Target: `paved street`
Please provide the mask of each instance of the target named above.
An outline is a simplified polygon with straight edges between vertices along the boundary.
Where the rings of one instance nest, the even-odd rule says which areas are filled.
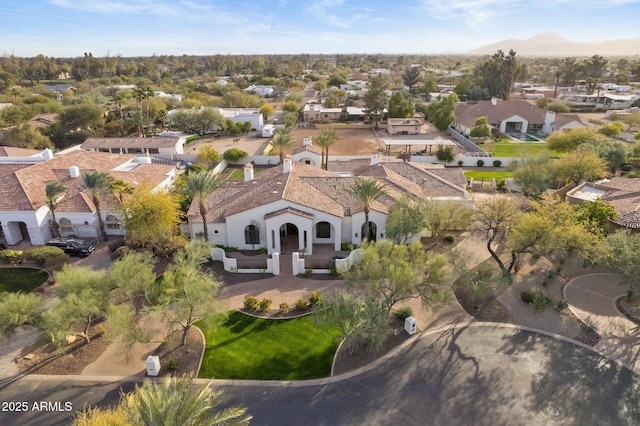
[[[308,387],[301,383],[276,383],[254,386],[222,386],[227,391],[222,405],[245,404],[254,418],[252,425],[504,425],[596,425],[640,424],[640,413],[637,402],[640,395],[640,377],[591,351],[563,340],[506,326],[475,324],[470,327],[416,338],[409,347],[365,373],[346,379],[336,377],[323,384]],[[0,390],[2,401],[71,401],[75,411],[91,403],[114,403],[118,398],[118,384],[95,381],[54,380],[32,377],[23,379]],[[69,417],[68,412],[42,413],[30,410],[25,413],[0,412],[0,424],[67,424]]]

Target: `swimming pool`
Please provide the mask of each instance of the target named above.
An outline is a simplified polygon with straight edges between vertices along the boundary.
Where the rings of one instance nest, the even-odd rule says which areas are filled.
[[[528,134],[509,134],[509,138],[510,137],[518,142],[544,142],[544,141],[538,138],[527,133]]]

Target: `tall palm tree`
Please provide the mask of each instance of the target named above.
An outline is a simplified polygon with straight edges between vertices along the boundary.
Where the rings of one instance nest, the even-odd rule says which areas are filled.
[[[132,96],[136,102],[136,109],[139,115],[139,120],[140,120],[137,124],[137,136],[140,137],[142,136],[142,102],[146,96],[146,89],[140,88],[135,88],[132,92]]]
[[[110,184],[110,189],[115,198],[119,201],[121,207],[124,205],[124,194],[134,194],[135,188],[130,184],[120,179],[117,179]]]
[[[388,189],[387,185],[383,184],[372,178],[366,178],[358,177],[346,191],[360,199],[364,206],[363,210],[365,215],[365,224],[363,237],[364,241],[369,239],[369,215],[371,203],[386,194]]]
[[[338,141],[338,135],[335,129],[329,128],[321,129],[318,135],[315,140],[317,145],[322,148],[321,158],[321,168],[327,170],[328,166],[328,157],[329,147],[333,144]]]
[[[52,231],[54,238],[60,238],[59,225],[57,222],[55,215],[55,210],[60,200],[58,196],[66,192],[67,188],[59,181],[52,181],[46,184],[45,190],[47,201],[47,205],[52,215]]]
[[[221,186],[216,172],[206,170],[189,174],[185,176],[184,183],[185,185],[182,192],[196,200],[198,204],[198,209],[203,222],[204,234],[205,241],[208,241],[208,232],[206,216],[207,211],[207,207],[205,203],[205,198]]]
[[[239,426],[248,425],[253,416],[246,414],[246,407],[236,406],[219,411],[215,411],[215,407],[220,403],[222,391],[213,391],[209,385],[196,386],[192,377],[182,378],[168,377],[158,381],[145,380],[142,385],[136,385],[134,392],[122,395],[121,405],[125,418],[133,425],[152,425],[175,426],[191,425],[210,426]]]
[[[271,142],[272,146],[275,148],[279,155],[280,163],[282,164],[284,157],[284,151],[293,145],[294,141],[293,135],[291,133],[291,128],[287,127],[279,129],[275,132]]]
[[[100,208],[100,191],[110,188],[113,178],[106,173],[97,171],[87,171],[82,176],[83,186],[90,194],[98,216],[99,224],[99,238],[103,241],[108,241]]]
[[[119,93],[113,98],[113,102],[117,105],[120,117],[121,125],[122,125],[123,137],[124,135],[124,116],[123,111],[124,105],[126,101],[125,97],[120,93]]]
[[[149,120],[150,104],[150,99],[155,96],[155,94],[152,88],[148,86],[144,89],[144,94],[146,101],[146,116],[147,130],[147,134],[150,134],[151,124]]]

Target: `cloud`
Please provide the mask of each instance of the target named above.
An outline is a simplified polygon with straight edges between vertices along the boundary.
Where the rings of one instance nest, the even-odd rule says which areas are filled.
[[[180,13],[180,9],[167,2],[147,0],[114,1],[88,0],[78,1],[70,0],[49,0],[50,4],[60,7],[85,11],[103,14],[142,14],[165,15]]]
[[[422,9],[437,19],[441,20],[464,19],[468,25],[473,26],[491,20],[493,17],[507,13],[507,9],[518,5],[519,1],[507,0],[419,0]]]
[[[319,21],[332,26],[346,29],[351,27],[355,22],[363,20],[367,18],[372,10],[368,8],[357,6],[349,6],[345,0],[319,0],[308,7],[308,11]]]

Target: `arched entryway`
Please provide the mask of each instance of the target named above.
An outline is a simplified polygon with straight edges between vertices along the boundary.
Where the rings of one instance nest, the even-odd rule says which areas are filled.
[[[300,240],[299,235],[299,230],[297,226],[291,223],[284,223],[280,228],[280,240],[281,252],[284,253],[296,251],[300,250],[299,243]]]
[[[370,221],[368,222],[369,226],[369,235],[368,240],[371,241],[376,241],[377,233],[377,226],[374,222]],[[366,236],[365,230],[366,228],[366,222],[362,225],[361,230],[361,236],[362,240],[364,240]]]

